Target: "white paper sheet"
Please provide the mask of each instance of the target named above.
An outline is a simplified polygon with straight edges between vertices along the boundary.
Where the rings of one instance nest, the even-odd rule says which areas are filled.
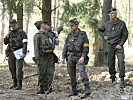
[[[17,59],[21,59],[23,55],[22,50],[22,48],[19,49],[15,51],[14,50],[14,54],[16,58]]]

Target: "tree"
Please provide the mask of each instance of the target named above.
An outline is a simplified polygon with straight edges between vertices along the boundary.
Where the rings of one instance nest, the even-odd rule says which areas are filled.
[[[51,6],[51,0],[42,0],[42,20],[49,20],[51,23],[51,11],[52,13]]]
[[[5,1],[3,0],[1,0],[2,4],[2,11],[1,15],[2,17],[1,21],[2,27],[0,35],[0,54],[3,54],[3,42],[4,34],[5,22],[4,23],[5,17],[5,9],[6,11],[5,6]]]
[[[97,66],[101,66],[107,64],[107,60],[106,45],[106,41],[104,40],[100,37],[99,43],[100,42],[99,46],[99,50],[96,54],[95,56],[95,60],[94,65]],[[102,10],[102,23],[103,23],[109,20],[109,15],[108,14],[111,9],[112,5],[112,0],[104,0]]]
[[[25,0],[5,0],[6,3],[9,16],[9,20],[13,18],[14,14],[17,14],[17,19],[19,28],[23,28],[23,1]]]
[[[32,12],[33,14],[34,2],[36,0],[25,0],[24,3],[24,13],[26,17],[25,16],[26,22],[26,28],[25,26],[26,30],[25,28],[27,35],[28,33],[29,25],[30,21],[31,17],[30,19]]]
[[[22,0],[19,0],[17,4],[17,11],[16,9],[17,13],[16,11],[17,15],[17,21],[19,28],[23,29],[23,4]]]

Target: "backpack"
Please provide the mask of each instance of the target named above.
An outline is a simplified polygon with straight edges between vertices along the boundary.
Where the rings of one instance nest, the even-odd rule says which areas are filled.
[[[43,52],[53,52],[54,48],[54,40],[52,36],[53,35],[49,35],[53,33],[50,33],[42,32],[40,33],[39,34],[40,48],[42,51]]]

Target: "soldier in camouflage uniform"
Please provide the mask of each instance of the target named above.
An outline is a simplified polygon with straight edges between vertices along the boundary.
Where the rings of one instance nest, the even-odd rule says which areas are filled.
[[[76,76],[76,65],[78,68],[80,73],[81,79],[85,88],[85,95],[90,95],[91,91],[90,92],[89,81],[85,65],[85,60],[88,56],[87,57],[89,50],[89,42],[88,38],[86,34],[86,32],[80,30],[78,27],[79,22],[78,21],[75,17],[74,19],[70,20],[70,24],[71,30],[66,39],[63,50],[62,57],[64,63],[64,59],[66,58],[67,62],[67,67],[71,82],[72,91],[71,92],[68,96],[74,96],[78,94],[77,92],[77,88],[75,87],[77,87]]]
[[[4,44],[7,45],[6,56],[8,57],[8,61],[9,69],[11,73],[13,81],[13,85],[9,88],[12,89],[21,90],[22,88],[23,70],[22,72],[23,66],[23,61],[26,55],[27,49],[27,35],[23,30],[18,28],[17,21],[15,19],[11,19],[13,20],[10,20],[9,25],[10,23],[9,28],[9,32],[4,39]],[[19,54],[21,54],[20,58],[16,58],[15,52],[18,52],[18,50],[22,52]]]
[[[48,20],[43,21],[45,22],[41,21],[37,21],[34,25],[38,28],[37,29],[40,31],[34,35],[34,53],[36,61],[36,63],[38,66],[39,71],[38,72],[39,76],[38,80],[39,90],[37,93],[38,94],[44,94],[47,90],[50,94],[50,92],[52,92],[51,82],[52,84],[55,68],[55,62],[56,64],[58,59],[57,57],[53,52],[56,44],[57,46],[59,42],[58,39],[59,38],[55,36],[57,35],[49,30],[51,30],[50,23]]]
[[[121,20],[118,18],[117,17],[117,11],[115,8],[111,10],[109,14],[110,18],[110,21],[105,22],[100,28],[99,26],[99,33],[107,42],[108,59],[108,64],[110,77],[112,80],[112,86],[115,81],[116,75],[115,77],[116,72],[115,67],[115,55],[116,55],[118,59],[119,75],[120,79],[121,77],[120,88],[124,88],[125,86],[124,78],[125,76],[125,69],[124,56],[125,58],[124,52],[124,48],[123,46],[126,41],[128,37],[128,32],[125,22]]]

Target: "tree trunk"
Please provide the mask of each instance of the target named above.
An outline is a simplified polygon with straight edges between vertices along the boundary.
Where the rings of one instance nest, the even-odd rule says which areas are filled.
[[[23,29],[23,4],[22,0],[20,0],[17,5],[17,17],[18,27],[22,29]]]
[[[52,13],[51,8],[51,0],[42,0],[42,20],[49,20],[51,23],[51,11]]]
[[[53,14],[54,12],[53,19],[53,27],[55,30],[56,26],[56,10],[54,10]],[[54,0],[54,8],[56,8],[56,0]]]
[[[128,7],[127,11],[128,9],[127,13],[128,11],[127,23],[128,28],[130,25],[131,14],[130,10],[131,12],[130,8],[131,10],[131,2],[132,1],[128,0],[128,4],[127,9]],[[131,46],[132,42],[131,44],[131,33],[130,35],[131,31],[129,27],[128,29],[129,29],[128,42],[128,46]]]
[[[99,50],[100,51],[96,52],[95,57],[94,66],[100,66],[107,65],[107,60],[106,45],[106,41],[104,40],[100,37],[99,42]],[[103,4],[102,13],[102,23],[103,23],[109,20],[109,16],[108,13],[111,9],[112,4],[112,0],[104,0]]]
[[[28,34],[29,22],[30,22],[29,18],[30,20],[30,12],[28,8],[27,11],[27,15],[26,28],[26,33]]]
[[[5,22],[4,24],[5,14],[5,7],[4,0],[1,0],[2,4],[2,11],[1,15],[2,15],[1,21],[2,29],[1,27],[0,40],[0,54],[3,54],[3,44],[4,34]]]

